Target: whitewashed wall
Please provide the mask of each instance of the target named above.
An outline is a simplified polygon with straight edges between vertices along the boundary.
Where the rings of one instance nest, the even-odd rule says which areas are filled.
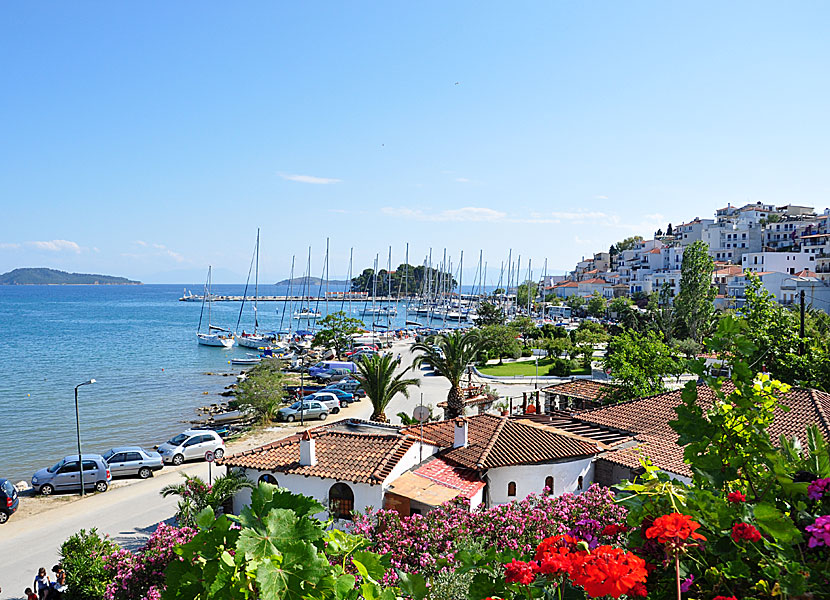
[[[490,505],[502,504],[515,500],[521,500],[533,493],[540,493],[544,490],[546,476],[553,476],[554,480],[553,495],[560,495],[567,492],[578,493],[578,477],[583,476],[583,490],[588,488],[593,481],[593,461],[591,457],[587,457],[566,462],[506,467],[488,470],[486,476],[489,486],[489,499]],[[508,496],[508,485],[511,481],[516,483],[516,496]]]

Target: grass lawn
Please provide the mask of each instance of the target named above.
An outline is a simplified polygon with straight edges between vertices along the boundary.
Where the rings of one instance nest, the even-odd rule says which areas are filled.
[[[477,368],[483,374],[495,376],[528,376],[533,377],[537,375],[536,366],[534,361],[523,361],[519,362],[507,363],[500,365],[489,365]],[[539,359],[538,376],[545,376],[553,361],[549,358]],[[571,375],[590,375],[592,370],[579,368],[572,371]]]

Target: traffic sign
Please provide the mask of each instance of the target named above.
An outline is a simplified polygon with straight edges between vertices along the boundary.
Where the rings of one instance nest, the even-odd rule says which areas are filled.
[[[205,456],[205,460],[210,463],[214,461],[215,459],[214,452],[210,451],[206,451]]]

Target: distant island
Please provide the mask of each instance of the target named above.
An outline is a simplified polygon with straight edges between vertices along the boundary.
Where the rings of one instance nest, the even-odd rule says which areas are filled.
[[[0,285],[140,285],[141,281],[134,281],[127,278],[95,274],[72,273],[46,268],[19,268],[0,275]]]
[[[326,285],[326,284],[334,286],[345,286],[350,285],[350,281],[346,280],[328,280],[328,282],[318,277],[310,277],[305,276],[301,277],[297,277],[292,279],[286,279],[278,282],[274,285],[281,286],[286,286],[290,285],[295,286],[304,286],[302,285],[313,286]]]

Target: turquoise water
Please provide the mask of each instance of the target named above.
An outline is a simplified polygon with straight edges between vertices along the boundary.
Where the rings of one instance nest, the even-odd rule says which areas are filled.
[[[202,305],[198,302],[177,302],[183,291],[182,285],[144,285],[140,286],[0,286],[0,410],[4,424],[0,455],[0,477],[28,481],[35,470],[52,464],[76,450],[74,386],[93,377],[98,383],[79,388],[82,448],[84,452],[102,452],[114,445],[156,445],[184,429],[198,407],[224,399],[217,395],[236,379],[207,373],[239,373],[228,362],[232,356],[245,356],[250,350],[237,347],[230,349],[199,346],[194,338]],[[213,303],[213,324],[233,329],[236,325],[241,303]],[[278,330],[283,303],[259,303],[260,330]],[[214,294],[242,294],[244,286],[215,285]],[[247,303],[240,328],[252,331],[253,312]],[[404,326],[405,306],[402,302],[392,326]],[[278,295],[288,290],[261,285],[260,294]],[[291,313],[299,306],[288,306],[282,328],[287,328]],[[309,322],[292,320],[292,328],[306,327]],[[340,302],[328,304],[331,312],[340,310]],[[363,304],[353,303],[354,317]],[[318,309],[325,315],[328,308],[321,302]],[[187,287],[200,294],[201,285]]]

